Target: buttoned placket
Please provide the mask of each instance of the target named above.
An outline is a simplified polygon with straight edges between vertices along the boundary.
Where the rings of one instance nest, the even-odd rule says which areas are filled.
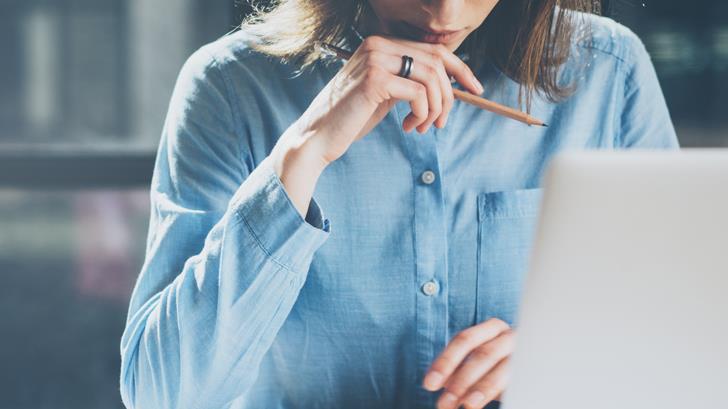
[[[415,314],[416,336],[416,407],[434,407],[436,395],[422,388],[421,383],[427,370],[447,341],[447,275],[447,252],[448,248],[443,191],[436,140],[444,130],[432,126],[426,133],[420,134],[415,131],[401,135],[412,168],[413,182],[415,269],[415,285],[412,290],[416,292],[416,310]],[[401,101],[396,104],[395,110],[400,124],[409,111],[408,102]]]

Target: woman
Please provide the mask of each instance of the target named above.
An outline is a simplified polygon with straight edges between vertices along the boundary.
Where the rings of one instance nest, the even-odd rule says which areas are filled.
[[[362,408],[397,407],[480,408],[497,401],[507,385],[519,294],[541,196],[540,179],[550,157],[564,149],[676,148],[678,144],[652,64],[641,42],[632,32],[610,20],[592,15],[595,1],[557,0],[372,0],[360,2],[301,0],[285,1],[245,23],[242,30],[200,49],[184,66],[173,95],[157,157],[151,192],[152,207],[146,260],[133,295],[122,343],[121,392],[128,408]],[[533,128],[453,100],[453,86],[508,105],[523,107],[550,126]],[[321,57],[315,45],[322,40],[356,51],[347,62]],[[414,59],[408,72],[403,55]]]

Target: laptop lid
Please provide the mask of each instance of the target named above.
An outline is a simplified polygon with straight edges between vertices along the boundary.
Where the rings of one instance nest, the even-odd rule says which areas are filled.
[[[560,153],[552,160],[544,181],[544,196],[519,315],[511,382],[503,397],[503,409],[565,409],[728,408],[728,150],[684,150],[680,151],[603,151]]]

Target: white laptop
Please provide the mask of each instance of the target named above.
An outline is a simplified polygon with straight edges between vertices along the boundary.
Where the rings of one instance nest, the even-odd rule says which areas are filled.
[[[728,409],[728,150],[688,149],[677,151],[566,152],[552,159],[544,180],[544,195],[518,321],[516,349],[512,359],[512,377],[502,403],[502,409]]]

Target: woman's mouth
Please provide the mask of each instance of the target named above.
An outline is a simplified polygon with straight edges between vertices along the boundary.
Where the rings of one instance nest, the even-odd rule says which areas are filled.
[[[462,33],[465,30],[443,31],[434,32],[411,24],[404,21],[401,21],[394,25],[394,30],[397,34],[415,41],[437,44],[445,44],[450,42]]]

